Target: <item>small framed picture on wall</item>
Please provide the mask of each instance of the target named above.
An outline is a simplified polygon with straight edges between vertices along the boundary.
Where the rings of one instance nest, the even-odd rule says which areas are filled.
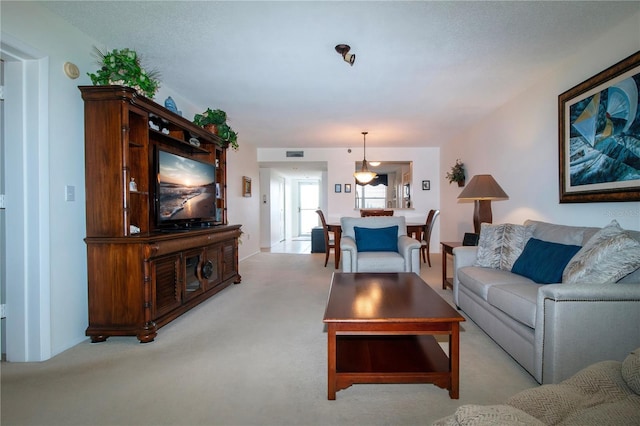
[[[430,190],[430,180],[423,180],[422,183],[422,190]]]
[[[334,189],[335,193],[341,193],[342,191],[341,184],[335,184],[335,188]]]
[[[344,187],[344,192],[347,193],[351,193],[351,184],[345,184]]]

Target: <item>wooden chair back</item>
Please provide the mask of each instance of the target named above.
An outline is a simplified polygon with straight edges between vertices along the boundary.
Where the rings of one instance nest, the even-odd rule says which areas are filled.
[[[321,209],[316,210],[316,212],[319,216],[323,229],[324,238],[325,242],[325,262],[324,266],[327,266],[330,253],[330,249],[336,250],[335,242],[331,235],[324,215]],[[337,264],[336,267],[337,269]]]
[[[430,257],[430,243],[431,235],[434,223],[439,214],[439,210],[431,209],[428,214],[425,225],[423,229],[421,240],[421,248],[422,258],[423,262],[428,263],[429,267],[431,266]]]
[[[394,214],[394,210],[374,209],[361,209],[360,211],[361,217],[378,216],[393,216]]]

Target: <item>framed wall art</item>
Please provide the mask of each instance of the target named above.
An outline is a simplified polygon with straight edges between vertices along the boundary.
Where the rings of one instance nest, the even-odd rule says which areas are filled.
[[[422,183],[422,190],[430,190],[430,180],[423,180]]]
[[[639,51],[582,83],[561,94],[558,99],[559,121],[559,169],[560,203],[640,201],[640,51]]]
[[[335,184],[334,191],[336,193],[341,193],[341,184]]]
[[[243,176],[242,179],[243,196],[246,197],[251,197],[251,178],[249,177]]]
[[[344,184],[344,192],[347,193],[351,193],[351,184]]]

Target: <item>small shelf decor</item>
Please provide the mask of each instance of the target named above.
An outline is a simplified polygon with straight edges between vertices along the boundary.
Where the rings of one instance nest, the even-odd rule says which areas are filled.
[[[114,49],[111,51],[103,52],[94,46],[94,54],[98,61],[97,62],[101,68],[95,73],[87,73],[91,80],[93,85],[119,85],[133,88],[140,94],[152,99],[160,86],[159,78],[160,74],[157,70],[146,71],[141,65],[141,57],[133,50],[126,48],[120,50]]]
[[[201,114],[195,114],[193,121],[194,124],[203,128],[217,135],[223,141],[225,145],[230,145],[234,150],[238,149],[237,137],[238,135],[227,123],[227,115],[225,111],[219,109],[213,110],[210,108],[206,108],[208,109]]]
[[[465,174],[464,165],[459,158],[457,160],[453,167],[452,165],[451,171],[446,173],[446,177],[449,181],[450,185],[453,182],[457,182],[460,187],[464,186],[465,182]]]

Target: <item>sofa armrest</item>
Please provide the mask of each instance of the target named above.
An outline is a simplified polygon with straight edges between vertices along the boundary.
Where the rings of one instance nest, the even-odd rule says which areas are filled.
[[[459,268],[471,266],[475,263],[478,247],[476,246],[462,246],[453,248],[453,270],[454,270],[452,291],[454,304],[458,307],[459,306],[458,299],[458,295],[459,281],[457,271]]]
[[[403,258],[404,258],[405,266],[404,270],[413,272],[419,274],[420,272],[420,252],[421,242],[411,237],[404,235],[398,237],[398,251]]]
[[[357,270],[356,264],[357,260],[357,255],[358,251],[354,238],[342,236],[340,242],[341,258],[342,272],[353,272]]]
[[[454,262],[454,270],[462,267],[471,266],[474,264],[477,257],[478,246],[461,246],[453,248]]]
[[[537,299],[534,366],[536,380],[541,383],[557,383],[569,377],[588,365],[605,360],[616,360],[621,361],[640,344],[640,283],[623,284],[619,283],[602,284],[584,283],[544,285],[539,289]]]

